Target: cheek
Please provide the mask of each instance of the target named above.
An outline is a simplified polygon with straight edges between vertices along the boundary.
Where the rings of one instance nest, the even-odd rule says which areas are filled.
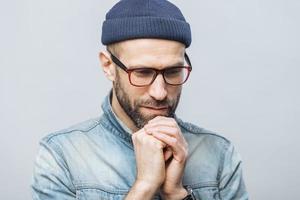
[[[133,105],[134,104],[138,104],[145,99],[145,95],[146,97],[147,92],[144,88],[140,88],[133,86],[132,86],[128,88],[128,95]]]
[[[123,93],[125,93],[131,104],[132,105],[134,105],[134,103],[139,102],[140,99],[143,99],[143,96],[147,93],[147,89],[143,87],[136,87],[130,84],[128,77],[129,76],[124,77],[123,75],[119,80],[122,87]]]
[[[119,83],[124,93],[129,97],[131,97],[134,92],[135,87],[131,85],[129,81],[128,76],[129,75],[125,74],[121,73],[123,74],[119,75]]]
[[[181,94],[182,86],[171,86],[167,88],[168,92],[168,96],[170,99],[174,99],[178,97],[178,95],[179,95]]]

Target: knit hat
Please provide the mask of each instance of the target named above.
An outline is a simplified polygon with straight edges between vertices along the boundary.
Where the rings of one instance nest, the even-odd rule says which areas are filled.
[[[106,15],[106,19],[103,23],[102,28],[102,45],[108,45],[113,43],[131,39],[144,38],[158,38],[178,41],[182,43],[187,47],[189,47],[191,43],[191,34],[190,25],[186,21],[180,10],[173,4],[166,0],[122,0],[112,7]]]

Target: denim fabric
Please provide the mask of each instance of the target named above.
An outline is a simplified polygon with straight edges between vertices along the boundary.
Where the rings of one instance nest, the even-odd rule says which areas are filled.
[[[42,139],[40,143],[40,148],[36,159],[31,187],[33,200],[101,200],[114,200],[123,199],[126,195],[135,181],[136,175],[136,164],[134,151],[131,136],[131,132],[116,116],[112,111],[109,94],[102,105],[103,113],[101,117],[89,120],[60,131],[51,134]],[[230,141],[212,132],[183,121],[177,117],[175,117],[189,146],[189,154],[185,169],[183,180],[183,184],[192,188],[198,200],[241,200],[248,199],[248,195],[246,191],[242,175],[241,158]],[[153,199],[161,199],[160,194],[156,194]]]

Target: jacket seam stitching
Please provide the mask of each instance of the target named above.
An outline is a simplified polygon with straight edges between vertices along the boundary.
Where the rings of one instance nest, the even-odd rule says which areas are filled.
[[[68,131],[53,133],[53,135],[50,135],[46,140],[46,142],[48,142],[52,141],[54,137],[58,136],[63,135],[74,132],[78,132],[85,133],[90,131],[95,128],[99,125],[99,120],[96,120],[95,124],[91,125],[92,126],[87,129],[73,129]]]
[[[74,184],[74,180],[73,180],[72,176],[69,171],[65,170],[69,168],[67,164],[63,158],[64,158],[64,157],[58,147],[53,141],[49,141],[48,144],[49,145],[51,144],[55,146],[52,148],[51,148],[45,144],[43,143],[41,143],[41,146],[45,147],[51,154],[56,161],[59,166],[63,168],[64,173],[67,173],[69,175],[70,179],[72,185],[74,190],[76,190],[76,188]],[[53,151],[56,152],[57,155],[61,157],[64,163],[63,165],[61,162],[60,163],[57,157],[53,152]],[[65,163],[65,167],[64,165]],[[73,190],[72,192],[74,192]]]
[[[126,190],[109,190],[105,189],[102,187],[98,185],[84,185],[76,184],[76,189],[79,190],[99,190],[103,192],[117,195],[123,195],[128,193],[128,191]]]
[[[224,186],[225,187],[220,188],[220,191],[226,188],[229,183],[232,179],[233,177],[236,173],[238,169],[239,169],[242,162],[243,161],[239,161],[239,162],[235,168],[235,169],[229,179]]]
[[[195,134],[195,135],[198,134],[205,134],[215,136],[224,140],[227,142],[231,142],[228,139],[218,134],[210,132],[204,132],[196,131],[191,128],[187,128],[186,126],[186,122],[182,121],[181,119],[177,118],[178,120],[178,122],[181,126],[183,128],[190,133]],[[205,130],[205,129],[198,127],[197,127],[198,129]],[[191,125],[193,125],[192,123]]]
[[[225,154],[226,154],[231,144],[229,142],[225,147],[225,151],[224,151],[222,155],[221,153],[221,165],[218,170],[217,179],[219,183],[220,186],[220,182],[222,170],[224,167],[225,158]]]

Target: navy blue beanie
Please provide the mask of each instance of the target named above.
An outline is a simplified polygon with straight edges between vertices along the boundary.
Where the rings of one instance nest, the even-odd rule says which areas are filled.
[[[122,0],[112,7],[106,15],[106,19],[103,23],[102,28],[102,44],[107,45],[126,40],[141,38],[157,38],[178,41],[182,43],[187,47],[189,47],[191,43],[191,33],[190,26],[186,21],[180,10],[173,4],[166,0]]]

